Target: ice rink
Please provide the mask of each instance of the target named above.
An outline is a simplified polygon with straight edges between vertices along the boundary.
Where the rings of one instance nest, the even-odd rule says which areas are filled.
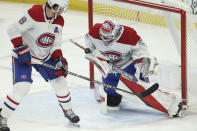
[[[25,97],[23,101],[9,120],[8,123],[12,131],[69,131],[108,131],[106,130],[121,131],[172,131],[176,130],[181,131],[197,131],[197,110],[196,106],[192,107],[183,118],[169,118],[165,115],[150,108],[141,103],[137,103],[131,99],[124,98],[119,110],[106,113],[104,113],[101,105],[95,101],[94,94],[94,90],[89,89],[89,82],[82,79],[71,76],[67,76],[68,83],[71,93],[73,109],[80,117],[80,127],[73,127],[63,116],[63,114],[59,106],[54,92],[49,83],[46,83],[42,77],[34,70],[33,73],[33,80],[32,89],[27,97]],[[69,70],[76,73],[89,77],[88,70],[89,63],[84,57],[84,52],[73,44],[69,42],[69,39],[73,39],[83,45],[84,42],[83,37],[88,30],[88,19],[87,13],[72,11],[68,10],[63,16],[65,20],[65,26],[63,32],[63,43],[62,48],[64,56],[67,58],[69,65]],[[0,46],[1,44],[0,53],[0,80],[1,84],[0,89],[0,107],[5,97],[12,89],[12,78],[11,55],[12,45],[9,39],[6,31],[8,26],[26,11],[31,5],[1,2],[0,3]],[[193,68],[188,71],[193,73],[189,76],[188,85],[192,88],[197,88],[196,76],[197,72],[197,68]],[[171,54],[170,50],[164,55],[160,53],[159,60],[166,60],[167,55],[171,55],[171,60],[176,59],[177,54]],[[151,38],[151,34],[147,34],[139,29],[140,35],[147,37],[146,41]],[[154,49],[152,44],[153,51],[153,55],[157,55],[157,52],[161,52],[166,47]],[[194,96],[192,102],[196,102],[197,96]],[[197,55],[194,56],[196,59]]]

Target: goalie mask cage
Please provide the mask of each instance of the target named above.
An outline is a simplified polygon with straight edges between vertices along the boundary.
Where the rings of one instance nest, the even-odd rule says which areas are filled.
[[[161,3],[153,3],[137,0],[88,0],[89,27],[96,23],[101,23],[107,18],[115,18],[119,24],[127,25],[135,29],[137,32],[148,46],[150,53],[158,58],[159,63],[160,81],[160,85],[163,87],[172,88],[176,87],[179,91],[180,96],[181,95],[185,105],[187,105],[190,96],[188,92],[190,90],[188,86],[188,78],[189,80],[188,71],[188,66],[193,67],[197,67],[197,64],[191,58],[192,55],[194,55],[192,49],[197,49],[196,47],[192,47],[196,44],[192,38],[193,26],[188,21],[189,16],[185,9],[178,8],[165,5]],[[93,63],[90,63],[90,76],[93,80],[95,76]],[[90,88],[94,87],[94,83],[90,83]],[[170,52],[174,52],[169,57]]]

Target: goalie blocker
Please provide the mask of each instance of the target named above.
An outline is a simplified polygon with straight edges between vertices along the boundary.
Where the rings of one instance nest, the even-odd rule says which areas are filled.
[[[111,85],[132,92],[141,100],[148,106],[149,106],[157,110],[169,115],[169,117],[175,117],[182,116],[183,110],[183,103],[180,98],[179,98],[173,94],[168,91],[164,91],[164,90],[159,88],[159,84],[157,83],[147,83],[143,82],[140,80],[139,84],[131,81],[131,79],[124,77],[126,76],[122,77],[118,71],[114,72],[112,66],[108,64],[109,58],[101,53],[100,51],[95,50],[92,52],[88,49],[85,50],[86,55],[85,58],[91,61],[98,69],[102,74],[104,78],[111,76],[115,77],[115,79],[119,79],[117,83],[113,81],[113,83],[111,83]],[[121,96],[120,98],[117,94],[118,97],[113,100],[117,100],[117,102],[116,102],[112,100],[110,94],[108,94],[110,100],[106,101],[108,102],[112,102],[118,105],[121,101]],[[134,68],[134,64],[133,63],[127,67],[131,68]],[[117,93],[118,93],[124,96],[125,94],[122,93],[117,90]],[[122,72],[127,72],[127,70],[125,69],[118,69],[124,71]],[[108,84],[110,83],[105,83],[105,81],[103,78],[103,83]],[[130,76],[135,75],[130,73],[129,73]],[[114,89],[109,89],[112,90]]]

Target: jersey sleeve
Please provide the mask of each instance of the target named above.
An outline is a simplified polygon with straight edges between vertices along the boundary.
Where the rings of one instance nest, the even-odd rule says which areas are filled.
[[[91,51],[96,49],[93,43],[93,40],[94,38],[88,34],[86,34],[85,37],[85,47],[90,49]]]
[[[150,56],[150,55],[147,45],[142,41],[144,40],[140,39],[135,46],[131,47],[133,48],[132,51],[132,55],[133,61],[138,60],[136,59],[145,58],[143,57],[149,58]]]
[[[15,47],[16,47],[23,44],[22,38],[22,34],[26,32],[24,31],[26,31],[32,28],[33,26],[33,20],[29,15],[27,12],[25,15],[21,17],[18,21],[13,23],[13,24],[8,27],[7,32],[11,41],[14,46]]]
[[[124,31],[121,37],[118,41],[122,43],[123,44],[125,44],[130,45],[131,51],[130,49],[130,53],[132,56],[132,60],[134,60],[134,61],[141,58],[146,57],[150,58],[148,57],[150,57],[149,51],[147,46],[143,41],[142,39],[133,28],[126,26],[122,26],[124,27]]]
[[[58,27],[58,29],[59,31],[55,33],[55,40],[53,45],[50,51],[51,56],[53,60],[57,60],[55,59],[61,56],[63,56],[62,49],[61,51],[62,39],[62,33],[64,25],[64,19],[61,15],[56,19],[54,20],[52,24],[56,24]]]
[[[62,29],[64,28],[59,26],[59,33],[56,33],[55,35],[55,39],[54,44],[51,49],[50,51],[51,57],[55,60],[57,58],[61,56],[63,56],[62,49],[61,51],[62,40],[61,42],[62,38]]]
[[[96,41],[97,40],[101,40],[100,36],[99,35],[99,30],[101,26],[101,25],[102,24],[98,23],[96,24],[90,28],[89,33],[86,34],[85,37],[86,48],[91,48],[89,49],[94,50],[96,47],[95,48],[94,44]]]

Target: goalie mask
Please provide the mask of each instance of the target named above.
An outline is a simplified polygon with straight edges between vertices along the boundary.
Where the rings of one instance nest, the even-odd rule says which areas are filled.
[[[119,38],[120,38],[121,35],[123,31],[122,32],[123,28],[123,27],[111,20],[108,20],[104,21],[104,22],[101,27],[99,33],[100,36],[105,43],[105,45],[109,45],[115,41]]]
[[[58,14],[62,14],[61,13],[66,11],[68,9],[69,1],[70,0],[47,0],[47,7],[49,7],[55,14],[55,19],[56,19]]]

